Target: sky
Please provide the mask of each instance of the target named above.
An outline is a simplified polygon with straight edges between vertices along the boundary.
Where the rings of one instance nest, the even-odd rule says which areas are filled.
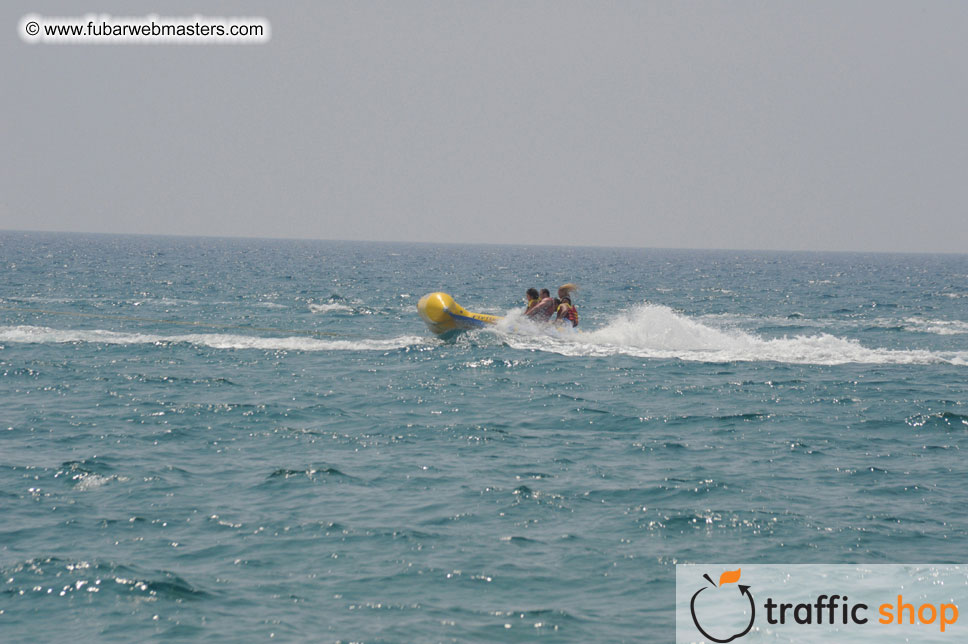
[[[0,190],[0,229],[362,240],[743,249],[968,252],[968,1],[586,1],[493,0],[273,2],[6,1],[0,9],[0,80],[3,84]],[[24,43],[17,30],[20,19],[30,13],[53,17],[103,13],[119,16],[263,16],[271,23],[271,40],[265,45],[61,45]]]

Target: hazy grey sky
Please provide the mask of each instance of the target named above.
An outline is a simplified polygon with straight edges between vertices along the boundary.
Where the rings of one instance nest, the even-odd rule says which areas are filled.
[[[357,239],[678,247],[968,252],[968,2],[821,1],[789,2],[344,1],[340,2],[34,2],[2,3],[3,170],[0,174],[0,229]],[[28,45],[19,38],[18,20],[25,14],[80,16],[87,13],[235,16],[265,16],[272,24],[272,40],[264,46]]]

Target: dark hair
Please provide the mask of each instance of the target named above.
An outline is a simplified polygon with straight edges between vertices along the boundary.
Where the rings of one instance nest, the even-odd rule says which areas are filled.
[[[536,289],[532,287],[527,290],[526,293],[527,296],[532,299],[537,299],[539,294],[537,290]]]
[[[540,296],[543,298],[546,297],[550,297],[550,292],[547,288],[543,288],[540,292]]]

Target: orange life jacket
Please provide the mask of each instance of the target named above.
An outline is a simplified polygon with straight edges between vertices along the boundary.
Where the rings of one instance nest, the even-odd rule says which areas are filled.
[[[578,315],[576,307],[571,304],[564,302],[558,306],[556,320],[565,319],[571,322],[573,327],[578,327]]]

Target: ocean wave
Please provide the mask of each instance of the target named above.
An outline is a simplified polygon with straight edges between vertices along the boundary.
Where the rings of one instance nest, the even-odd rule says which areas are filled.
[[[173,572],[157,569],[145,569],[138,566],[95,561],[71,560],[52,556],[26,560],[9,567],[0,568],[7,585],[5,592],[10,596],[22,596],[30,594],[62,597],[85,594],[98,593],[121,595],[137,595],[157,600],[182,601],[210,597],[209,593]]]
[[[233,334],[203,334],[163,335],[119,332],[104,330],[55,329],[48,327],[22,325],[18,326],[0,326],[0,342],[40,344],[79,343],[89,343],[119,345],[150,344],[158,345],[177,344],[188,344],[216,349],[245,349],[299,351],[382,351],[406,348],[427,343],[427,339],[419,336],[401,336],[385,339],[327,340],[308,337],[280,337],[276,338]]]
[[[601,328],[580,333],[532,323],[517,313],[510,315],[495,328],[508,345],[514,348],[552,352],[568,356],[597,356],[626,355],[645,358],[660,358],[707,362],[770,361],[787,363],[832,365],[851,363],[882,364],[930,364],[945,363],[962,366],[968,365],[968,351],[901,350],[865,347],[855,340],[845,339],[825,333],[768,339],[737,329],[714,328],[662,305],[646,304],[622,314]]]

